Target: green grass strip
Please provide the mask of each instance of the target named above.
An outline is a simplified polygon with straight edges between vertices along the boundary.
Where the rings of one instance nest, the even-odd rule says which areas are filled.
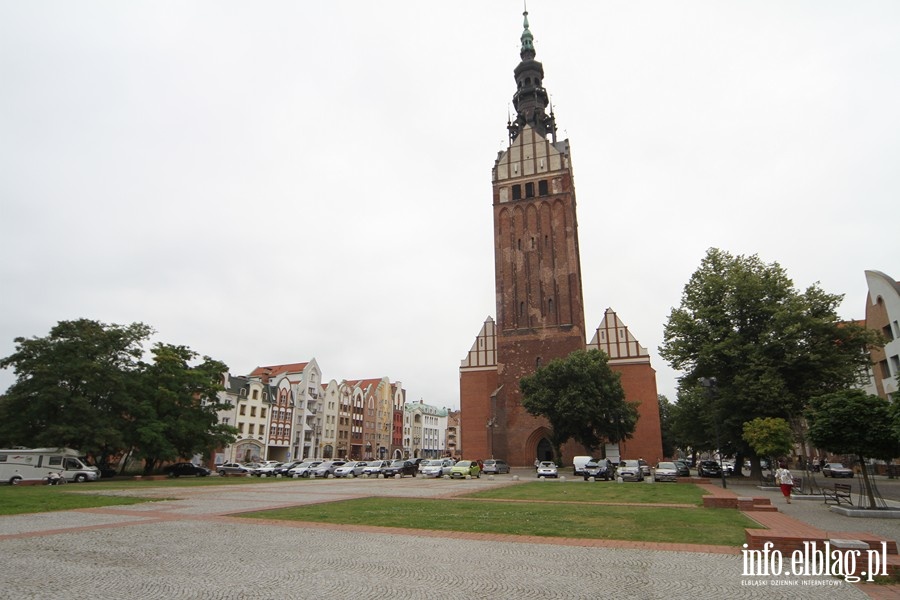
[[[695,485],[686,484],[662,483],[647,484],[636,482],[618,484],[613,482],[586,482],[580,480],[562,482],[550,481],[538,481],[477,492],[466,497],[515,500],[532,500],[580,502],[676,504],[702,505],[703,490]]]
[[[737,511],[722,509],[676,508],[492,501],[380,498],[359,499],[242,514],[241,517],[453,531],[536,536],[740,546],[745,540],[744,528],[759,528],[757,524]]]
[[[130,505],[160,500],[159,499],[128,497],[78,493],[72,493],[76,491],[88,491],[88,486],[71,484],[60,486],[5,486],[0,489],[0,515],[10,515],[45,512],[123,505]]]

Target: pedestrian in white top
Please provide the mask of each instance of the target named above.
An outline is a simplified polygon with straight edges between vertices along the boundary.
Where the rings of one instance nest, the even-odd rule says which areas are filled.
[[[786,467],[785,463],[781,462],[775,473],[775,480],[780,486],[782,493],[789,505],[791,502],[791,493],[793,486],[793,478],[791,472]]]

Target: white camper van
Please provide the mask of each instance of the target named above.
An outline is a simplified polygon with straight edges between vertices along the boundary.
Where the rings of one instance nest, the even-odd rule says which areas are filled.
[[[100,478],[100,473],[98,468],[94,466],[88,466],[85,460],[77,451],[67,448],[41,448],[37,449],[0,449],[0,482],[5,482],[11,485],[16,485],[24,481],[39,481],[46,478],[52,473],[58,473],[67,480],[74,482],[93,481]]]

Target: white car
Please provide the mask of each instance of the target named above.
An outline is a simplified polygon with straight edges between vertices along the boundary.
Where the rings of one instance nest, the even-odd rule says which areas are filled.
[[[366,465],[363,469],[362,474],[371,477],[376,477],[381,473],[382,468],[386,467],[390,465],[391,461],[381,460],[376,460],[374,461],[367,461]]]
[[[432,459],[434,460],[423,461],[420,471],[423,476],[437,478],[445,475],[449,475],[451,470],[455,463],[452,459]]]
[[[556,464],[552,462],[548,461],[542,461],[537,468],[537,477],[540,478],[548,478],[546,477],[558,478],[558,468]]]
[[[657,465],[653,473],[653,479],[655,482],[666,481],[670,481],[674,482],[677,481],[677,466],[672,462],[659,462]]]
[[[267,477],[274,476],[276,469],[282,465],[282,463],[272,461],[268,461],[259,466],[254,470],[253,474],[259,477]]]

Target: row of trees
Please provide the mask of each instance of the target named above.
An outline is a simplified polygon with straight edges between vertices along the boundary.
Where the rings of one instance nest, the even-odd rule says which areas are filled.
[[[186,346],[161,343],[152,345],[149,361],[145,361],[145,347],[154,331],[145,324],[116,325],[83,319],[59,322],[45,338],[15,338],[16,352],[0,360],[0,368],[12,368],[16,376],[15,382],[0,399],[0,447],[73,447],[94,457],[100,467],[107,466],[111,458],[127,455],[144,461],[144,473],[151,473],[163,462],[209,452],[234,441],[237,429],[218,423],[217,412],[231,407],[218,399],[222,378],[228,367],[224,363],[198,354]]]
[[[843,296],[824,292],[817,284],[799,292],[780,265],[763,263],[757,256],[737,256],[711,248],[685,287],[680,306],[670,311],[660,352],[670,365],[684,374],[679,383],[677,404],[660,397],[661,415],[665,421],[664,448],[669,453],[677,447],[691,451],[717,450],[736,457],[739,465],[748,456],[752,464],[751,476],[758,476],[760,452],[754,445],[754,428],[765,428],[768,418],[784,422],[791,433],[791,443],[814,446],[837,454],[852,454],[862,461],[866,458],[890,458],[900,455],[900,406],[858,390],[865,381],[870,364],[869,349],[885,344],[880,333],[840,319],[836,313]]]

